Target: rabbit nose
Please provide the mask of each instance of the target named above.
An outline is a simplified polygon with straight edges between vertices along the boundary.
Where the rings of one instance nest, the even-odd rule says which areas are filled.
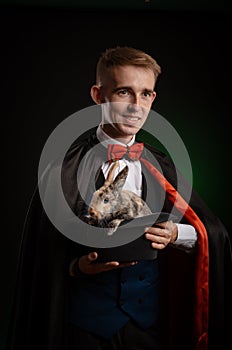
[[[98,214],[96,210],[93,208],[89,208],[89,213],[91,217],[93,217],[97,218],[98,215],[96,214]]]

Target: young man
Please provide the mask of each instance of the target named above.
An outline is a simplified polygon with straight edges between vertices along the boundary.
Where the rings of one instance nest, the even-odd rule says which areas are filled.
[[[110,103],[109,110],[102,113],[102,123],[97,131],[98,139],[103,140],[109,139],[109,142],[117,142],[125,145],[130,144],[145,122],[156,95],[154,90],[156,81],[161,71],[159,66],[154,59],[143,53],[129,48],[119,49],[106,51],[105,55],[99,61],[97,69],[97,84],[91,87],[91,96],[96,104]],[[175,241],[177,237],[177,226],[170,223],[169,228],[170,232],[164,229],[150,228],[149,232],[145,236],[152,241],[153,248],[162,249],[169,243]],[[102,265],[92,264],[85,266],[86,259],[81,259],[79,263],[85,272],[90,269],[89,273],[96,272],[101,272],[101,269],[109,269],[118,266],[117,262],[112,262]],[[105,177],[110,167],[108,161],[105,165]],[[161,227],[168,226],[164,222]],[[140,62],[144,56],[144,63]],[[119,60],[114,63],[115,57]],[[195,232],[193,231],[193,238],[195,238]],[[131,57],[130,62],[127,57]],[[96,259],[98,254],[95,254]]]
[[[142,197],[146,197],[153,211],[159,208],[170,213],[174,206],[176,214],[180,213],[180,222],[176,224],[171,221],[161,223],[153,227],[144,228],[144,236],[158,252],[158,259],[126,262],[112,261],[102,262],[98,261],[98,249],[91,249],[68,239],[59,233],[46,216],[38,192],[34,196],[26,223],[20,258],[17,288],[10,326],[7,349],[18,349],[20,345],[25,349],[100,349],[139,349],[143,350],[156,349],[209,349],[217,344],[225,349],[228,333],[226,313],[231,311],[231,250],[228,234],[223,226],[193,190],[189,204],[182,199],[188,186],[183,180],[182,193],[176,193],[177,170],[167,156],[146,144],[141,158],[132,160],[128,157],[119,159],[119,171],[127,164],[129,168],[129,177],[124,188],[129,189]],[[101,187],[112,165],[112,159],[107,159],[106,155],[112,155],[114,146],[126,146],[128,155],[130,147],[137,143],[137,135],[147,118],[156,94],[154,90],[157,79],[161,71],[159,66],[154,59],[142,51],[127,47],[117,47],[105,51],[98,61],[96,83],[91,89],[91,95],[95,103],[102,105],[102,120],[101,124],[78,139],[73,143],[66,155],[62,167],[62,186],[65,197],[71,209],[80,217],[85,215],[88,204],[81,195],[81,184],[76,184],[77,172],[84,156],[97,145],[101,145],[101,157],[89,156],[87,162],[87,170],[96,175],[96,187]],[[196,242],[191,249],[178,249],[180,241],[185,243]],[[148,153],[152,154],[162,169],[162,175],[157,171]],[[163,203],[158,201],[165,192]],[[217,261],[221,260],[219,268]]]

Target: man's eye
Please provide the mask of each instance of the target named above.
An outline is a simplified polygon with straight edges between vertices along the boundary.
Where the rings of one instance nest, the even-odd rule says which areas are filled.
[[[152,94],[149,92],[144,92],[144,96],[147,97],[151,97]]]
[[[128,93],[129,92],[125,89],[121,90],[120,90],[117,92],[121,95],[127,95]]]
[[[104,200],[104,204],[105,204],[109,202],[109,198],[105,198]]]

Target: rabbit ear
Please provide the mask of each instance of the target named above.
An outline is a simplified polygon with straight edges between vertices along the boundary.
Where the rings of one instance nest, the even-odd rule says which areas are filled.
[[[119,166],[119,162],[117,160],[116,163],[115,161],[110,169],[107,177],[105,183],[106,186],[111,184],[113,182],[114,174],[115,169]]]
[[[114,181],[110,186],[113,191],[117,191],[117,192],[121,191],[122,188],[125,183],[128,173],[129,169],[128,166],[125,166],[119,173],[116,177]]]

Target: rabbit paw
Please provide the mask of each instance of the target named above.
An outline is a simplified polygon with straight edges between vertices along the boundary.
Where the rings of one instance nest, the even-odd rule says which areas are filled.
[[[118,228],[107,228],[107,236],[109,236],[113,235],[113,234],[116,230]]]
[[[117,219],[112,221],[109,224],[109,225],[107,229],[107,235],[109,236],[113,234],[117,229],[122,220]]]

